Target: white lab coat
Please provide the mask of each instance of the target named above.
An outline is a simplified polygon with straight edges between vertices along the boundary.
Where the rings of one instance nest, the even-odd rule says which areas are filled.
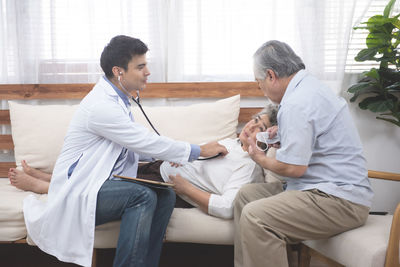
[[[135,164],[137,171],[138,154],[183,164],[187,162],[191,151],[190,143],[175,141],[165,137],[161,137],[149,131],[145,127],[131,121],[128,110],[122,100],[107,81],[101,78],[94,88],[82,101],[77,111],[72,119],[64,141],[64,145],[55,165],[46,203],[40,201],[33,195],[28,196],[24,201],[24,215],[28,233],[31,238],[39,248],[63,261],[70,262],[85,266],[91,266],[94,238],[97,193],[104,182],[108,178],[117,159],[124,147],[135,152]],[[73,163],[77,163],[71,175],[68,175],[68,171]]]

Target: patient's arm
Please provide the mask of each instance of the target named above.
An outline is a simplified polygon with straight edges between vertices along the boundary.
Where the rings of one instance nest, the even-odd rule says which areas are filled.
[[[188,181],[181,176],[182,175],[177,174],[176,176],[170,175],[169,177],[171,181],[172,181],[174,185],[174,189],[177,194],[179,194],[187,196],[199,206],[201,210],[208,214],[208,207],[209,201],[211,194],[200,189],[193,185]]]

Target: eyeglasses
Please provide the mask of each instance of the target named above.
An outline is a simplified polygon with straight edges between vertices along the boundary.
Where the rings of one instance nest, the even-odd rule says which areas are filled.
[[[269,148],[268,144],[265,143],[260,141],[256,140],[256,145],[257,149],[264,152],[268,151]]]
[[[269,144],[271,144],[271,145],[280,141],[279,137],[277,134],[275,137],[271,138],[269,138],[269,133],[267,132],[260,132],[256,134],[256,146],[259,150],[263,151],[267,151],[269,148]]]

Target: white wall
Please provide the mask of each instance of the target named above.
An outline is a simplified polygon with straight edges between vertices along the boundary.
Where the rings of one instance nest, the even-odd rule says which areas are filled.
[[[372,170],[400,173],[400,127],[385,121],[375,119],[378,114],[365,110],[361,110],[358,106],[358,102],[351,103],[349,100],[352,95],[347,92],[347,88],[358,81],[358,75],[352,74],[346,74],[344,78],[342,96],[348,101],[349,109],[358,130],[364,149],[364,155],[367,161],[367,169]],[[398,203],[400,203],[400,182],[377,179],[370,179],[373,190],[375,194],[371,211],[387,211],[393,213]]]
[[[357,103],[349,103],[349,108],[359,132],[364,148],[364,154],[367,160],[367,166],[369,170],[373,170],[400,173],[400,128],[393,124],[383,121],[375,119],[376,114],[369,111],[362,110],[359,108]],[[392,181],[387,181],[376,179],[371,179],[371,183],[375,193],[373,204],[371,211],[388,211],[393,214],[395,208],[400,201],[400,182]]]

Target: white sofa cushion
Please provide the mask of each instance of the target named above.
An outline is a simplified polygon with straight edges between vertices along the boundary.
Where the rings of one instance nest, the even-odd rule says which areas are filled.
[[[165,242],[183,242],[209,244],[228,245],[233,245],[233,235],[234,231],[233,220],[226,220],[207,215],[197,208],[184,209],[180,208],[175,208],[171,216],[166,232]],[[94,246],[96,248],[115,248],[117,244],[119,233],[120,221],[114,221],[96,227]],[[32,240],[28,237],[28,244],[35,245]]]
[[[0,241],[15,241],[26,237],[27,232],[26,231],[23,214],[22,207],[23,199],[31,193],[20,190],[15,187],[11,185],[8,178],[0,178]]]
[[[166,240],[170,242],[185,242],[209,244],[228,245],[232,245],[233,241],[234,229],[233,220],[227,220],[208,215],[197,208],[185,209],[179,208],[175,208],[171,217],[166,234]]]
[[[236,138],[238,122],[238,118],[240,110],[240,95],[236,95],[231,97],[208,103],[193,104],[188,106],[160,107],[145,107],[145,112],[159,133],[177,140],[186,141],[195,144],[199,144],[229,138]],[[140,122],[151,130],[151,128],[139,108],[135,105],[133,106],[132,113],[136,121]]]
[[[53,169],[55,163],[63,144],[64,137],[71,119],[78,105],[40,105],[20,104],[13,101],[9,101],[10,118],[15,157],[17,167],[20,167],[21,161],[26,160],[31,166],[50,173]]]
[[[40,169],[47,172],[51,172],[53,168],[58,155],[61,150],[64,138],[70,121],[78,105],[43,105],[21,104],[13,101],[9,101],[10,116],[13,142],[15,146],[15,157],[17,166],[20,167],[21,160],[26,160],[32,167]],[[181,107],[144,107],[146,112],[159,132],[164,135],[179,140],[187,141],[196,144],[236,136],[236,132],[240,107],[240,96],[236,95],[228,98],[208,103],[195,104]],[[133,113],[136,121],[141,123],[147,126],[147,121],[138,109],[133,106]]]
[[[183,242],[209,244],[228,245],[232,245],[234,231],[233,220],[226,220],[207,215],[197,208],[191,208],[187,209],[179,208],[175,208],[171,216],[166,232],[165,240],[168,242]],[[94,248],[115,248],[117,244],[120,222],[118,221],[97,226],[96,230]]]
[[[336,261],[348,267],[384,267],[386,251],[390,232],[391,224],[393,217],[392,215],[381,216],[377,215],[370,215],[367,220],[364,226],[351,230],[335,236],[328,239],[304,241],[305,244],[311,248]]]

